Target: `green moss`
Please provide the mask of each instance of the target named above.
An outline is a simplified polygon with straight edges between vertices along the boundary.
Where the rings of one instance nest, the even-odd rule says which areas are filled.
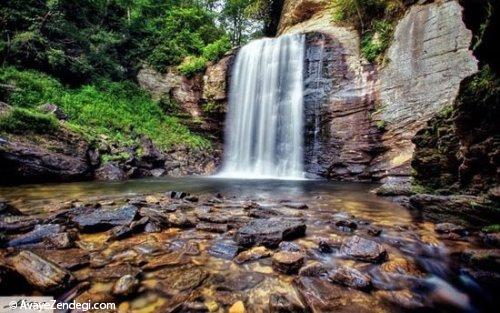
[[[181,74],[188,76],[188,77],[193,75],[204,70],[206,67],[207,61],[204,57],[200,57],[191,56],[187,57],[183,60],[183,61],[177,68]]]
[[[393,27],[391,23],[385,20],[374,20],[373,23],[372,30],[365,33],[362,38],[361,43],[361,50],[362,54],[368,61],[373,62],[375,61],[386,51],[390,44],[393,32]]]
[[[119,152],[121,153],[109,155],[111,154],[105,154],[101,156],[101,159],[104,164],[106,163],[113,162],[123,162],[131,158],[131,154],[127,152]]]
[[[381,131],[385,130],[386,124],[387,123],[383,120],[380,120],[376,121],[376,127]]]
[[[216,113],[222,110],[223,109],[223,105],[220,103],[214,101],[210,101],[208,102],[203,104],[202,107],[203,112],[208,114],[215,113]]]
[[[411,189],[412,193],[417,194],[427,194],[432,193],[432,190],[427,187],[424,187],[424,186],[417,183],[413,183],[411,187]]]
[[[29,109],[14,107],[10,112],[4,115],[0,116],[0,131],[11,133],[25,133],[29,132],[41,134],[54,132],[58,129],[59,123],[52,115],[45,114]]]

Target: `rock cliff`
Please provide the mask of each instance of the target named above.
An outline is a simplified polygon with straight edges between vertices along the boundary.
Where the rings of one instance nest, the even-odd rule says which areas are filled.
[[[363,58],[359,50],[359,36],[355,29],[333,22],[331,9],[328,1],[314,0],[285,0],[278,30],[280,34],[302,32],[307,34],[305,97],[306,117],[306,166],[309,171],[327,177],[346,180],[380,180],[384,183],[408,190],[411,173],[411,164],[414,148],[412,140],[416,133],[425,126],[426,122],[447,106],[451,105],[456,97],[462,80],[477,71],[477,62],[469,49],[472,35],[462,20],[462,8],[457,1],[437,1],[429,3],[412,5],[398,22],[383,65],[372,65]]]

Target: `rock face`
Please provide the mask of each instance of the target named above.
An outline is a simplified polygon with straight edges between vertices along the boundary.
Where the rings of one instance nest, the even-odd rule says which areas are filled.
[[[308,172],[331,178],[345,180],[382,180],[385,184],[403,185],[409,181],[414,145],[411,141],[417,132],[425,126],[425,122],[430,119],[443,108],[453,103],[462,80],[477,71],[477,62],[469,50],[472,35],[462,20],[462,7],[455,1],[412,5],[404,17],[398,22],[393,40],[387,53],[388,64],[378,67],[365,61],[359,52],[359,36],[355,30],[332,22],[329,2],[321,0],[285,0],[278,30],[279,34],[306,33],[305,82],[305,167]]]
[[[7,184],[31,182],[44,181],[63,181],[84,180],[92,178],[92,166],[87,160],[91,150],[88,144],[81,138],[77,135],[62,131],[55,135],[44,137],[40,137],[38,141],[31,141],[27,138],[23,136],[13,136],[6,138],[0,138],[0,184]]]
[[[390,62],[380,70],[379,88],[380,96],[380,108],[375,117],[385,124],[386,131],[382,137],[383,145],[391,148],[375,160],[372,165],[375,176],[390,184],[390,176],[408,176],[410,172],[410,163],[414,150],[414,146],[411,140],[419,129],[423,128],[426,122],[445,107],[451,105],[456,97],[462,80],[477,71],[477,62],[469,50],[472,34],[466,27],[462,19],[462,8],[457,1],[449,1],[442,3],[434,3],[412,6],[396,27],[393,41],[387,53]]]

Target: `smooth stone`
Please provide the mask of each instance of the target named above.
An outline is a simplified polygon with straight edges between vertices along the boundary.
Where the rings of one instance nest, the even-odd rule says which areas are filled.
[[[304,222],[296,220],[287,220],[275,218],[270,219],[261,219],[253,221],[242,227],[235,233],[235,239],[238,244],[242,246],[248,247],[256,245],[263,245],[269,247],[277,247],[282,240],[291,240],[305,235],[306,227]]]
[[[314,277],[326,275],[331,267],[331,266],[321,263],[317,261],[313,261],[313,262],[302,267],[298,272],[299,276],[307,276]]]
[[[136,292],[139,287],[139,280],[135,277],[131,275],[124,275],[117,280],[113,286],[112,291],[113,294],[117,296],[128,296]]]
[[[274,254],[272,258],[272,265],[275,270],[282,273],[287,274],[296,274],[304,263],[304,254],[298,252],[294,252],[282,251]]]
[[[266,248],[266,247],[262,246],[258,246],[250,249],[246,251],[244,251],[238,254],[234,259],[235,262],[239,264],[244,263],[250,261],[257,260],[263,258],[268,257],[271,255],[271,251]]]
[[[355,235],[351,237],[344,239],[340,251],[340,253],[346,256],[362,261],[374,263],[380,263],[385,261],[387,257],[387,251],[378,243],[372,240],[366,239]]]
[[[371,279],[369,276],[362,273],[357,269],[344,266],[339,266],[333,268],[328,271],[328,275],[331,281],[337,283],[345,285],[349,287],[357,289],[366,290],[371,287]]]

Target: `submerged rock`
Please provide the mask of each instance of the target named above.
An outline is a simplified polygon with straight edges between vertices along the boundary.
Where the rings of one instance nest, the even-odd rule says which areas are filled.
[[[464,227],[451,223],[440,223],[435,225],[435,231],[438,233],[445,234],[454,233],[459,234],[463,234],[465,231]]]
[[[74,281],[74,277],[68,271],[32,252],[28,251],[22,251],[17,255],[9,260],[13,268],[27,280],[30,284],[44,292],[51,291],[63,290],[69,286]]]
[[[331,267],[331,266],[321,263],[317,261],[313,261],[312,263],[308,264],[300,269],[298,274],[301,276],[307,276],[314,277],[326,275]]]
[[[213,256],[220,258],[231,260],[232,259],[238,254],[241,249],[234,241],[230,240],[219,240],[221,241],[217,241],[209,248],[208,253]]]
[[[181,292],[186,292],[194,289],[202,284],[208,276],[208,273],[199,267],[191,266],[184,267],[170,270],[160,277],[163,278],[156,283],[155,289],[163,294],[170,295],[175,294]]]
[[[331,281],[337,283],[341,284],[357,289],[361,289],[365,290],[371,288],[371,279],[369,276],[362,273],[359,270],[345,266],[339,266],[333,268],[328,271],[328,275]]]
[[[212,223],[202,222],[204,223],[199,223],[196,225],[196,229],[198,230],[210,232],[219,233],[224,233],[228,231],[228,225],[226,224]]]
[[[175,266],[184,265],[190,262],[190,259],[182,253],[176,251],[173,252],[169,253],[158,256],[151,260],[145,265],[143,267],[144,270],[151,270],[162,267],[167,266]]]
[[[247,247],[255,245],[262,245],[270,247],[277,247],[281,241],[294,239],[305,235],[306,227],[304,222],[297,220],[286,220],[275,218],[264,220],[256,220],[239,229],[236,233],[235,238],[239,245]]]
[[[296,274],[304,263],[304,255],[299,252],[290,252],[282,251],[274,254],[272,258],[272,264],[274,269],[279,272],[286,274]]]
[[[266,248],[266,247],[262,246],[258,246],[250,249],[246,251],[244,251],[238,254],[234,260],[236,263],[240,264],[246,262],[268,257],[271,255],[271,251]]]
[[[115,282],[112,289],[112,293],[117,296],[128,296],[136,292],[139,287],[139,280],[135,277],[131,275],[124,275]]]
[[[382,300],[396,305],[407,310],[412,310],[421,309],[425,307],[425,299],[420,295],[407,289],[402,290],[388,291],[378,291],[373,294]]]
[[[300,301],[300,300],[295,298],[290,295],[283,293],[274,293],[269,296],[269,313],[303,313],[307,312],[306,308]]]
[[[22,215],[22,212],[13,206],[7,201],[3,199],[0,198],[0,216],[17,216]]]
[[[362,261],[376,263],[380,263],[385,261],[387,257],[387,253],[385,249],[381,245],[376,242],[372,240],[365,239],[356,235],[345,239],[342,244],[340,251],[343,255]]]
[[[100,230],[108,228],[115,226],[127,225],[131,223],[134,219],[138,211],[137,207],[130,205],[126,205],[118,208],[106,209],[94,209],[89,212],[84,212],[75,216],[72,220],[81,230],[88,231]]]

